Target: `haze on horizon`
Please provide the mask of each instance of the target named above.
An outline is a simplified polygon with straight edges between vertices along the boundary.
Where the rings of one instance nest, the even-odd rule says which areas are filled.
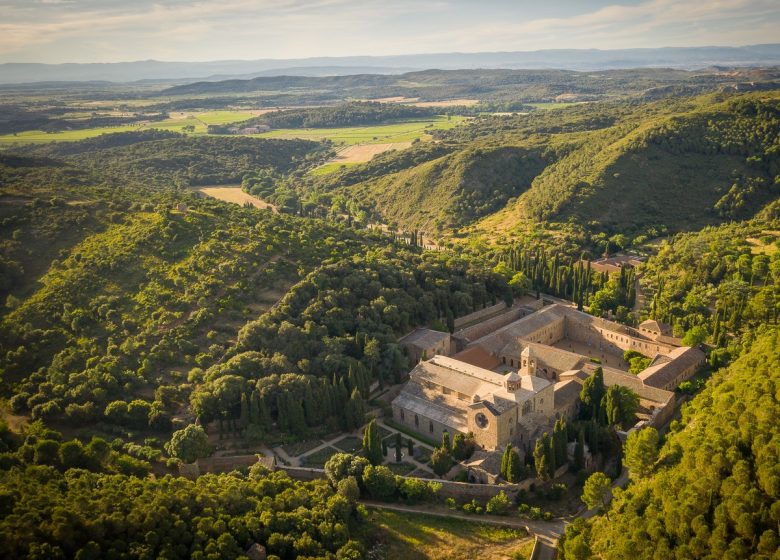
[[[681,0],[554,0],[543,3],[526,0],[489,0],[478,4],[468,0],[398,1],[360,0],[229,0],[219,1],[171,0],[0,0],[0,62],[113,62],[148,59],[186,61],[369,55],[375,56],[426,53],[506,51],[578,48],[614,49],[655,47],[732,46],[780,42],[780,4],[775,0],[719,0],[700,2]]]

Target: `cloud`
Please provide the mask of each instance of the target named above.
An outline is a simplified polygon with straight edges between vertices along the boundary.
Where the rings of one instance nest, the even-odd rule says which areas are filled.
[[[129,3],[123,0],[36,0],[0,1],[0,59],[45,59],[56,61],[93,59],[118,60],[167,57],[182,60],[225,58],[282,58],[329,55],[392,54],[423,52],[509,50],[532,50],[548,48],[618,48],[679,45],[774,42],[780,21],[780,4],[775,0],[646,0],[631,4],[611,3],[583,10],[584,2],[573,15],[550,17],[556,10],[555,2],[484,1],[480,4],[455,0],[431,2],[411,0],[137,0]]]

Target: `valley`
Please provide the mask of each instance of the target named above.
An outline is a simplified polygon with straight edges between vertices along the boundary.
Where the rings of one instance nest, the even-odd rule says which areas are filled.
[[[587,71],[491,69],[430,70],[384,74],[262,76],[123,84],[78,83],[0,88],[0,554],[8,558],[252,558],[350,560],[377,558],[526,558],[541,554],[569,560],[640,558],[775,558],[778,540],[778,320],[780,316],[780,75],[776,66],[687,70],[656,68]]]

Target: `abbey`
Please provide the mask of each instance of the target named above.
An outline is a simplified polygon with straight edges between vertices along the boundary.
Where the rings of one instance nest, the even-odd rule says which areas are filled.
[[[642,331],[586,314],[566,305],[554,303],[542,307],[514,306],[499,316],[453,334],[420,329],[400,341],[419,362],[411,370],[408,382],[392,403],[394,420],[431,439],[439,439],[445,430],[450,433],[473,433],[476,442],[487,451],[501,448],[510,442],[525,450],[560,416],[571,418],[578,414],[581,383],[601,367],[605,384],[626,386],[636,393],[640,400],[639,423],[661,424],[672,413],[674,399],[673,391],[680,382],[691,377],[704,361],[704,353],[697,349],[677,346],[677,339],[661,335],[658,325],[643,324]],[[622,353],[630,349],[654,358],[649,367],[638,375],[629,374]],[[479,338],[469,339],[475,332]]]

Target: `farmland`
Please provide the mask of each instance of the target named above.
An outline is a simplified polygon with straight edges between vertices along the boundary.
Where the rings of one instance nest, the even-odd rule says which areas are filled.
[[[279,129],[260,134],[259,137],[288,139],[295,138],[313,140],[329,140],[337,144],[351,145],[356,144],[380,144],[406,142],[410,142],[417,139],[427,139],[428,133],[433,130],[445,130],[453,128],[464,122],[466,118],[457,116],[450,118],[441,116],[427,119],[412,120],[394,124],[337,128]]]
[[[164,130],[176,132],[193,132],[197,134],[206,134],[208,125],[225,124],[243,121],[255,116],[260,112],[251,110],[241,111],[220,110],[216,111],[190,112],[173,113],[170,118],[161,121],[136,123],[132,124],[60,131],[61,132],[47,132],[39,130],[33,130],[0,136],[0,146],[18,144],[34,144],[58,141],[64,142],[81,140],[98,136],[105,134],[152,129]]]

